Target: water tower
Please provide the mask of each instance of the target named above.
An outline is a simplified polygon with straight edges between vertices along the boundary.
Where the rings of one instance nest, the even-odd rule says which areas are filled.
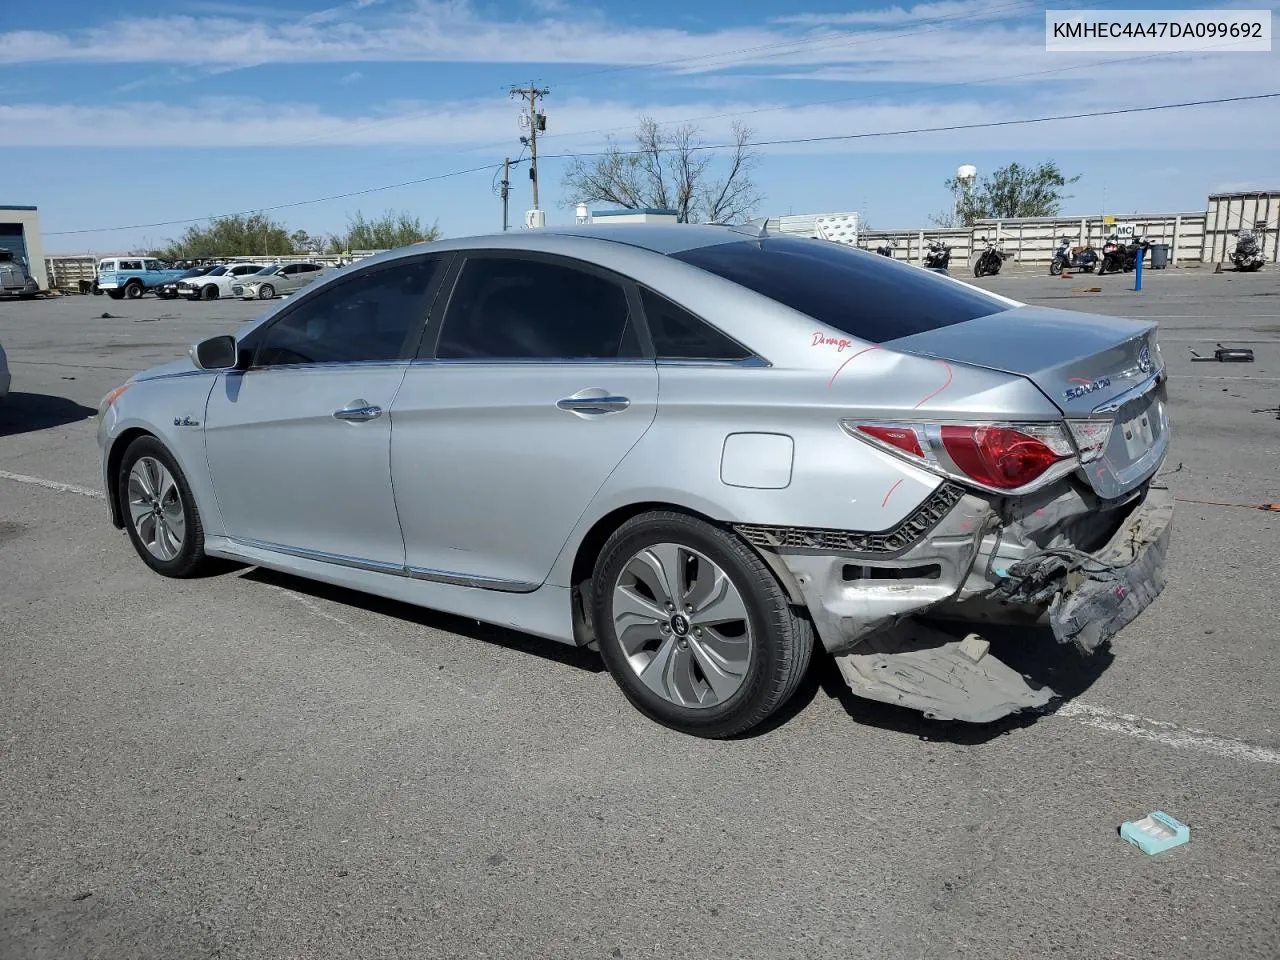
[[[962,164],[957,169],[955,179],[957,185],[953,197],[954,214],[957,221],[960,219],[959,210],[962,195],[966,201],[970,198],[972,187],[977,175],[977,167],[971,164]]]

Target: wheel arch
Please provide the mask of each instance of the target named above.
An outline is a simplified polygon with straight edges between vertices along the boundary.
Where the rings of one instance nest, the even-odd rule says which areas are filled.
[[[616,507],[595,520],[576,544],[569,572],[569,590],[575,641],[580,646],[594,646],[595,640],[589,599],[585,587],[591,582],[595,566],[604,546],[615,531],[628,521],[645,513],[661,511],[679,513],[723,529],[737,537],[730,524],[684,504],[658,500],[646,500]],[[803,607],[806,603],[801,591],[790,572],[775,556],[742,539],[747,547],[758,555],[772,571],[793,604]]]
[[[106,481],[108,502],[112,524],[119,529],[124,529],[124,521],[119,504],[119,471],[125,452],[133,441],[142,437],[151,437],[163,444],[163,439],[153,432],[140,427],[131,427],[121,432],[112,442],[107,455]]]

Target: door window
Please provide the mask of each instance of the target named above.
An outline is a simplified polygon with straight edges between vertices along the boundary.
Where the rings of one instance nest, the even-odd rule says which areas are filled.
[[[128,270],[139,271],[142,269],[141,261],[127,260],[120,262],[119,270],[130,271]]]
[[[433,258],[376,268],[340,284],[319,290],[267,328],[258,348],[255,366],[395,360],[405,355],[416,339],[426,310],[428,292],[440,268],[440,260]]]
[[[721,360],[742,360],[753,356],[751,352],[708,324],[671,301],[647,289],[642,289],[641,296],[647,324],[653,340],[656,356],[660,359]]]
[[[624,288],[610,280],[568,265],[539,260],[510,257],[477,257],[467,261],[455,288],[441,331],[436,356],[443,359],[532,360],[603,360],[641,357],[641,349]]]

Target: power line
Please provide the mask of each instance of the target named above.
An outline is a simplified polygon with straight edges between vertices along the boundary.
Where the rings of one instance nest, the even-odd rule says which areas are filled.
[[[970,123],[896,129],[823,136],[753,141],[752,145],[761,147],[847,141],[872,138],[1007,127],[1060,121],[1145,113],[1194,107],[1256,101],[1280,98],[1280,92],[1267,93],[1076,113]],[[218,217],[245,215],[320,203],[457,177],[482,171],[490,171],[501,165],[491,163],[451,172],[350,192],[232,213],[212,215]],[[195,223],[213,218],[207,216],[186,219],[135,225],[49,232],[49,236],[108,232]],[[542,154],[541,159],[571,159],[621,155],[635,155],[648,151],[632,150],[580,153]],[[690,151],[713,151],[735,148],[735,143],[699,144],[688,147]],[[672,147],[661,150],[669,153]]]
[[[1280,92],[1145,106],[1028,118],[993,121],[835,135],[755,141],[750,144],[757,147],[844,141],[881,137],[995,128],[1020,125],[1151,112],[1182,108],[1269,99],[1280,97]],[[615,155],[633,155],[646,151],[601,151],[586,153],[543,154],[543,159],[588,158]],[[736,144],[700,144],[687,147],[691,151],[708,151],[732,149]]]

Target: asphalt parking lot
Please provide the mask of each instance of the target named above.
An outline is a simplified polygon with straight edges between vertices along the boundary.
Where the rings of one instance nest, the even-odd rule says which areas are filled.
[[[269,572],[244,568],[205,580],[169,581],[149,573],[105,516],[92,417],[100,397],[138,369],[179,356],[194,339],[234,329],[261,305],[72,297],[28,303],[0,302],[0,336],[14,376],[11,396],[0,405],[0,958],[467,957],[1268,958],[1280,957],[1280,559],[1280,514],[1248,508],[1280,499],[1280,269],[1256,274],[1149,270],[1140,294],[1131,277],[996,277],[983,285],[1046,306],[1158,318],[1170,372],[1175,443],[1164,474],[1179,503],[1166,593],[1105,652],[1088,661],[1023,637],[1003,637],[1007,658],[1071,696],[1057,711],[983,727],[928,722],[911,713],[845,697],[836,672],[821,662],[784,722],[753,738],[724,743],[687,738],[651,724],[628,706],[594,654]],[[1117,826],[1159,808],[1192,825],[1190,845],[1150,858],[1119,840]],[[1253,347],[1254,364],[1191,363],[1219,343]]]

